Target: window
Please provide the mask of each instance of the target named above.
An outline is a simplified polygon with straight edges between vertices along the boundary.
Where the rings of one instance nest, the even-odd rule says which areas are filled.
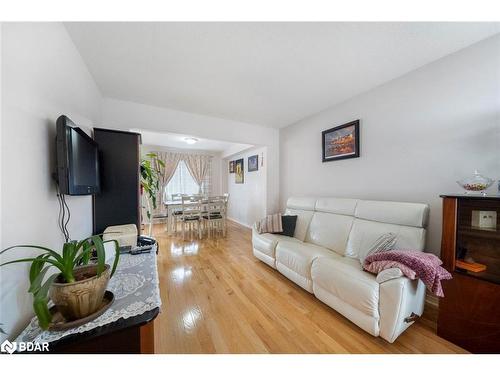
[[[187,167],[185,162],[181,160],[179,163],[173,176],[165,188],[165,192],[164,190],[166,200],[170,199],[173,194],[199,194],[199,186],[193,178]],[[201,191],[204,194],[209,194],[210,182],[210,177],[211,165],[209,171],[206,176],[202,184]]]

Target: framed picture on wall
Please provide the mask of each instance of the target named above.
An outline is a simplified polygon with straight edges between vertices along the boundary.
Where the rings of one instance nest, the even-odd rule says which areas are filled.
[[[359,125],[359,119],[324,131],[322,133],[322,161],[324,162],[350,158],[356,158],[360,156]]]
[[[229,173],[235,173],[235,167],[234,169],[235,163],[234,161],[229,161]]]
[[[239,159],[235,161],[234,170],[235,168],[235,183],[240,184],[244,183],[244,159]]]
[[[258,161],[258,155],[255,155],[248,157],[248,172],[257,171],[258,171],[259,166]]]

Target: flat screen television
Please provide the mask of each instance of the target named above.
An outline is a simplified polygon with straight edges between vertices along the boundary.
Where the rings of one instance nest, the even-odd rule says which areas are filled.
[[[57,179],[60,193],[68,195],[90,195],[98,193],[100,189],[98,154],[98,150],[97,143],[81,129],[74,124],[67,116],[62,115],[58,118],[56,123],[57,131],[56,137],[57,159]]]

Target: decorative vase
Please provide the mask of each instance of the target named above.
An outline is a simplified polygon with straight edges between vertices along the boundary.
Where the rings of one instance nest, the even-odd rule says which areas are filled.
[[[72,283],[62,283],[62,276],[58,277],[52,285],[49,292],[50,298],[67,321],[71,321],[83,318],[93,313],[99,309],[110,278],[110,266],[106,263],[105,270],[97,277],[97,265],[93,264],[75,268],[74,273],[76,281]]]

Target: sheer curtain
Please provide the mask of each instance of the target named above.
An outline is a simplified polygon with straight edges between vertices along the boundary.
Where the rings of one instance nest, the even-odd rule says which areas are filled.
[[[199,187],[197,183],[193,178],[190,173],[185,163],[182,159],[178,164],[178,165],[172,177],[169,182],[165,187],[165,194],[167,199],[171,198],[172,194],[197,194],[199,191]]]
[[[165,165],[164,172],[162,176],[160,176],[160,188],[157,194],[157,208],[155,213],[159,213],[163,212],[164,208],[163,202],[165,201],[163,192],[164,192],[165,187],[170,181],[173,176],[182,157],[182,154],[178,153],[170,152],[162,152],[158,151],[153,153],[156,153],[159,159],[163,161]]]
[[[211,192],[211,156],[207,157],[205,161],[205,166],[206,170],[200,184],[194,177],[191,172],[186,161],[189,155],[183,155],[182,160],[179,161],[177,167],[168,183],[164,187],[163,191],[164,193],[164,201],[171,199],[172,194],[196,194],[201,193],[209,196]]]
[[[184,160],[191,175],[197,183],[199,187],[199,193],[202,193],[202,185],[206,175],[209,173],[211,163],[210,162],[212,157],[207,155],[187,154],[184,159]]]

